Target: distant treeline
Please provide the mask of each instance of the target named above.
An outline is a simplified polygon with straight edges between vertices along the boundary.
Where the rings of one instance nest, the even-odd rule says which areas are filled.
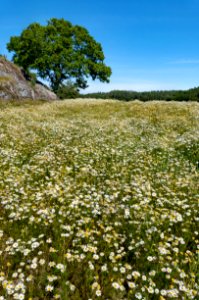
[[[199,87],[195,88],[183,91],[182,90],[160,91],[139,92],[133,91],[114,90],[106,93],[100,92],[96,93],[92,93],[81,95],[81,97],[86,98],[108,99],[114,99],[126,101],[130,101],[138,99],[138,100],[145,101],[157,100],[176,101],[199,101]]]

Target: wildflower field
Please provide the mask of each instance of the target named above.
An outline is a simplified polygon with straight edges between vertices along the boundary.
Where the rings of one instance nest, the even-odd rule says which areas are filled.
[[[84,300],[104,299],[111,300],[140,299],[144,300],[185,299],[199,299],[199,121],[199,103],[150,102],[142,103],[138,101],[127,103],[115,101],[87,100],[70,100],[61,102],[0,102],[0,300],[9,299],[43,300],[47,299]]]

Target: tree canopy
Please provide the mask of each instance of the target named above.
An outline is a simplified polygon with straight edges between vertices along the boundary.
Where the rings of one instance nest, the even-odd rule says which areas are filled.
[[[68,80],[72,80],[77,88],[87,88],[87,78],[90,77],[94,80],[97,79],[103,82],[108,82],[111,75],[111,68],[105,65],[104,60],[105,58],[101,44],[95,41],[94,39],[84,27],[78,26],[73,26],[70,22],[63,19],[57,19],[53,18],[48,21],[46,26],[43,26],[38,23],[32,23],[24,30],[22,32],[20,36],[14,36],[10,38],[10,42],[6,45],[8,50],[14,52],[13,59],[14,62],[24,68],[25,71],[36,70],[39,77],[49,81],[51,87],[56,92],[63,83]]]

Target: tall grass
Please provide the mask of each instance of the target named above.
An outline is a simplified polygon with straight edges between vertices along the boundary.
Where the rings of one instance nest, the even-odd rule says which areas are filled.
[[[8,104],[2,101],[0,115],[0,285],[0,299],[50,299],[77,300],[112,299],[116,300],[135,299],[198,299],[199,275],[199,222],[198,157],[199,149],[199,104],[195,103],[134,102],[130,103],[123,103],[115,101],[75,100],[49,103],[37,102],[16,103]]]

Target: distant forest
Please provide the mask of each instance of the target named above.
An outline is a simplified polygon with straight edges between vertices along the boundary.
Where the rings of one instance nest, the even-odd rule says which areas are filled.
[[[133,91],[114,90],[106,93],[100,92],[96,93],[92,93],[81,95],[81,97],[86,98],[108,99],[115,99],[125,101],[130,101],[138,99],[138,100],[145,101],[157,100],[176,101],[199,101],[199,87],[195,88],[194,88],[187,90],[182,91],[182,90],[160,91],[139,92]]]

